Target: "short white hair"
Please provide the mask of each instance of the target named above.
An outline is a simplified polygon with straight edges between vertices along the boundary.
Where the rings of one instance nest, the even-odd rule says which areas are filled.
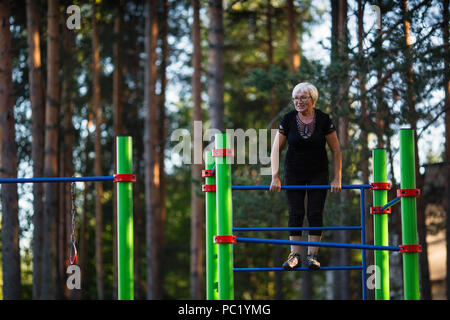
[[[313,85],[307,82],[303,82],[297,84],[292,91],[292,98],[296,98],[295,97],[298,92],[303,92],[308,93],[311,97],[313,101],[314,106],[318,98],[318,92],[317,88]]]

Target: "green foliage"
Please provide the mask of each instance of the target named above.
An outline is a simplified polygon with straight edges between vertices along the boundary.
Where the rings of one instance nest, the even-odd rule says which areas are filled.
[[[287,21],[285,17],[284,1],[272,1],[272,30],[273,64],[269,65],[267,1],[224,1],[225,61],[225,127],[236,129],[268,129],[292,108],[291,90],[297,83],[305,81],[312,83],[320,90],[316,108],[331,114],[336,125],[339,117],[349,120],[349,146],[344,151],[343,184],[360,183],[362,176],[361,164],[363,160],[361,134],[363,128],[368,134],[376,132],[376,113],[381,109],[390,121],[383,134],[389,140],[399,127],[415,121],[424,126],[440,119],[443,104],[432,96],[443,81],[442,63],[443,47],[435,44],[440,36],[440,17],[436,10],[438,1],[432,1],[411,12],[412,32],[417,37],[410,57],[404,43],[404,32],[398,19],[402,16],[401,6],[395,1],[379,2],[383,16],[383,28],[390,31],[382,43],[372,30],[364,41],[364,52],[360,53],[354,43],[348,45],[343,56],[336,57],[340,63],[329,64],[302,55],[298,73],[288,73]],[[190,227],[191,167],[176,162],[173,150],[177,142],[169,141],[174,129],[187,128],[192,135],[191,124],[192,115],[190,38],[191,8],[188,0],[170,0],[169,5],[169,48],[167,121],[168,131],[166,147],[167,211],[163,257],[164,299],[188,299],[190,295]],[[76,175],[94,175],[94,160],[92,130],[87,124],[92,93],[91,4],[79,1],[62,1],[61,11],[71,3],[81,6],[81,29],[72,31],[73,43],[68,53],[61,49],[61,77],[70,83],[74,112],[74,163]],[[124,89],[121,95],[124,103],[126,134],[133,136],[135,152],[134,165],[137,174],[143,178],[145,170],[144,147],[144,62],[145,4],[140,1],[125,1],[123,15],[121,56],[124,69]],[[18,149],[19,175],[29,176],[31,166],[31,110],[29,101],[28,56],[25,5],[23,1],[12,1],[13,78],[15,102],[16,138]],[[114,139],[112,102],[113,47],[116,36],[112,31],[117,10],[112,2],[100,1],[98,9],[101,67],[101,103],[103,110],[102,139],[102,170],[106,176],[115,172],[112,166]],[[284,193],[235,191],[233,195],[234,226],[287,226],[287,207]],[[348,192],[345,202],[339,195],[329,194],[324,212],[324,226],[359,225],[359,192]],[[235,275],[236,299],[275,299],[275,273],[240,273]],[[96,299],[94,188],[91,184],[87,201],[87,269],[84,278],[83,298]],[[103,233],[106,294],[108,299],[113,297],[113,280],[112,185],[104,184],[104,228]],[[241,244],[235,250],[235,267],[268,267],[282,265],[274,259],[274,246]],[[305,37],[328,16],[311,1],[293,1],[298,13],[297,28],[299,44],[303,47]],[[270,185],[270,176],[260,175],[261,164],[233,165],[233,185]],[[202,28],[203,100],[203,126],[208,127],[207,75],[208,63],[207,19],[208,1],[202,1],[201,22]],[[303,282],[299,273],[284,273],[282,277],[283,293],[286,299],[301,299]],[[22,248],[23,298],[31,298],[31,253],[29,248]],[[415,72],[413,89],[417,110],[414,115],[409,112],[406,99],[408,91],[405,75],[412,60]],[[325,299],[330,289],[324,273],[313,273],[314,299]],[[46,73],[46,2],[40,4],[41,51],[44,78]],[[32,210],[24,208],[21,212],[21,239],[30,238]],[[347,76],[353,80],[348,85],[348,93],[340,107],[336,109],[336,88]],[[144,209],[145,199],[143,179],[139,179],[135,191],[136,206]],[[360,298],[360,272],[351,272],[351,288],[355,298]],[[145,235],[140,234],[142,245],[140,256],[141,277],[145,280]],[[362,128],[361,98],[367,98],[369,122]],[[322,265],[332,265],[332,250],[324,248],[320,251]],[[287,234],[279,232],[274,234],[246,233],[249,237],[287,238]],[[380,91],[375,90],[379,71],[384,75],[391,73]],[[367,77],[367,92],[360,93],[357,74]],[[31,206],[30,189],[20,188],[19,196]],[[361,252],[352,249],[350,264],[361,264]],[[360,233],[351,231],[349,242],[360,243]],[[437,223],[428,227],[433,234],[444,227]],[[333,241],[333,232],[324,232],[323,241]],[[271,119],[271,98],[276,106],[276,117]],[[427,161],[437,161],[442,158],[430,153]],[[353,41],[355,30],[349,30],[348,35]],[[282,248],[283,260],[289,248]],[[438,216],[438,208],[429,215]],[[2,286],[0,276],[0,299]],[[63,93],[62,102],[67,98]]]

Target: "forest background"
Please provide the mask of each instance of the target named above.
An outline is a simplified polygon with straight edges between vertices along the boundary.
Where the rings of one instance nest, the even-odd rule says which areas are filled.
[[[115,171],[115,136],[133,136],[133,168],[138,178],[134,186],[134,258],[136,299],[205,299],[204,207],[200,164],[185,163],[177,150],[181,139],[194,135],[193,121],[202,121],[202,129],[275,129],[282,116],[292,109],[291,90],[298,82],[309,81],[319,89],[318,109],[330,113],[337,128],[343,154],[343,184],[371,182],[371,149],[381,147],[388,151],[388,180],[394,185],[388,197],[392,200],[399,185],[398,129],[410,126],[415,132],[417,187],[424,191],[418,202],[418,230],[423,252],[420,256],[421,299],[433,299],[426,236],[445,233],[447,241],[444,256],[448,251],[450,176],[450,102],[449,1],[367,1],[221,0],[77,1],[0,1],[0,177],[83,176],[112,175]],[[6,299],[117,299],[116,213],[114,184],[105,183],[77,183],[73,195],[70,184],[21,184],[1,185],[0,297]],[[314,273],[244,273],[235,275],[236,299],[361,299],[361,273],[357,270]],[[233,193],[234,226],[287,226],[286,195],[256,192]],[[344,191],[327,199],[324,226],[359,225],[359,192]],[[288,248],[243,244],[235,249],[234,265],[241,267],[279,266],[288,254]],[[81,290],[68,290],[66,285],[73,203],[76,207],[75,227],[82,279]],[[233,184],[270,184],[270,176],[261,175],[261,163],[233,166]],[[361,251],[322,248],[320,254],[322,265],[360,265]],[[402,299],[402,260],[399,254],[391,254],[391,298]],[[401,244],[400,211],[395,207],[389,221],[390,244]],[[360,243],[359,232],[324,232],[324,241]],[[445,181],[437,187],[425,185],[427,168],[438,164]],[[373,242],[372,218],[366,214],[367,244]],[[368,265],[373,264],[373,254],[367,251]],[[273,238],[286,238],[287,234],[273,233]],[[449,278],[443,285],[450,296]],[[366,213],[372,200],[367,192]],[[183,136],[173,135],[185,128]],[[446,261],[446,275],[450,266]]]

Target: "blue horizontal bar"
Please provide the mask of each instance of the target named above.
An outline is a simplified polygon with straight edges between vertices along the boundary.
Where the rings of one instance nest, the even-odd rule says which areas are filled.
[[[53,177],[31,178],[12,178],[0,179],[0,184],[9,183],[35,183],[58,182],[69,182],[92,181],[113,181],[115,176],[92,176],[90,177]]]
[[[319,247],[327,247],[340,248],[357,249],[378,250],[399,251],[399,247],[395,246],[387,246],[369,245],[353,244],[339,243],[319,242],[297,241],[285,240],[269,239],[249,238],[245,238],[237,237],[236,242],[253,243],[281,244],[292,245],[306,246]]]
[[[233,231],[292,231],[299,230],[297,231],[304,230],[361,230],[364,228],[361,226],[344,226],[342,227],[258,227],[238,228],[240,227],[233,228]]]
[[[382,211],[392,206],[401,200],[401,197],[398,197],[389,202],[380,209],[380,211]]]
[[[283,190],[297,190],[318,189],[331,189],[331,185],[282,185],[281,188]],[[236,186],[232,186],[232,190],[268,190],[270,189],[270,185],[253,186],[235,185]],[[341,185],[342,189],[369,189],[371,185],[367,184],[364,184],[360,185]]]
[[[322,267],[319,269],[310,269],[307,267],[301,267],[295,268],[291,270],[287,270],[281,267],[275,268],[234,268],[233,271],[236,272],[245,272],[262,271],[266,272],[271,271],[289,271],[287,272],[296,271],[321,271],[342,270],[361,270],[364,268],[361,266],[344,266],[340,267]]]

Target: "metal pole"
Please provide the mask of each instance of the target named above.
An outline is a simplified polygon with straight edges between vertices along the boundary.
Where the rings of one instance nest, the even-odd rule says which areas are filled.
[[[117,182],[117,221],[118,253],[118,296],[119,300],[134,300],[134,294],[133,261],[133,196],[132,182]],[[116,138],[117,148],[117,174],[132,174],[132,138],[127,136],[120,136]]]
[[[232,235],[232,203],[231,180],[231,168],[230,161],[227,161],[227,156],[215,156],[216,175],[216,195],[217,225],[217,235]],[[234,294],[233,261],[233,243],[220,243],[218,246],[218,273],[219,283],[218,288],[220,300],[234,300]],[[227,134],[215,134],[215,143],[216,149],[229,149],[230,143]]]
[[[301,190],[322,189],[331,189],[331,185],[282,185],[280,190]],[[268,190],[270,189],[270,185],[262,185],[258,186],[258,185],[254,186],[234,185],[233,187],[232,185],[232,190]],[[363,184],[361,185],[341,185],[342,189],[359,189],[361,188],[370,189],[370,185]]]
[[[216,192],[212,191],[205,192],[206,218],[206,240],[205,238],[206,246],[206,294],[207,300],[218,300],[218,271],[217,248],[213,241],[213,238],[217,231],[216,212]],[[206,170],[212,170],[214,166],[214,161],[211,150],[210,151],[205,152],[205,166]],[[216,185],[216,181],[215,177],[206,177],[206,185]]]
[[[401,189],[412,189],[416,188],[415,174],[414,131],[410,129],[400,129],[400,155]],[[404,300],[420,300],[419,279],[419,261],[417,252],[404,252],[403,257]],[[402,240],[403,244],[418,244],[417,224],[416,197],[401,197]]]
[[[375,291],[375,300],[390,300],[389,281],[389,256],[388,251],[375,251],[374,254],[375,266],[376,264],[375,272],[377,273],[375,279],[376,286]],[[382,246],[386,246],[389,244],[388,237],[388,215],[381,213],[379,214],[373,214],[374,228],[374,245]],[[373,149],[373,161],[374,183],[382,182],[386,182],[387,178],[386,159],[386,149]],[[373,200],[374,206],[383,206],[387,201],[387,190],[373,190]]]
[[[291,245],[308,246],[319,247],[342,248],[353,249],[357,249],[362,250],[360,249],[373,250],[379,250],[398,251],[401,249],[397,246],[389,246],[367,245],[358,244],[340,243],[319,242],[299,241],[271,239],[252,238],[248,238],[236,237],[236,242],[251,243],[264,243],[268,244]]]
[[[361,230],[361,243],[362,245],[366,245],[365,221],[365,189],[361,187],[360,192],[360,196]],[[362,252],[362,296],[363,300],[367,300],[367,288],[366,281],[367,277],[366,270],[366,250],[363,249]]]

